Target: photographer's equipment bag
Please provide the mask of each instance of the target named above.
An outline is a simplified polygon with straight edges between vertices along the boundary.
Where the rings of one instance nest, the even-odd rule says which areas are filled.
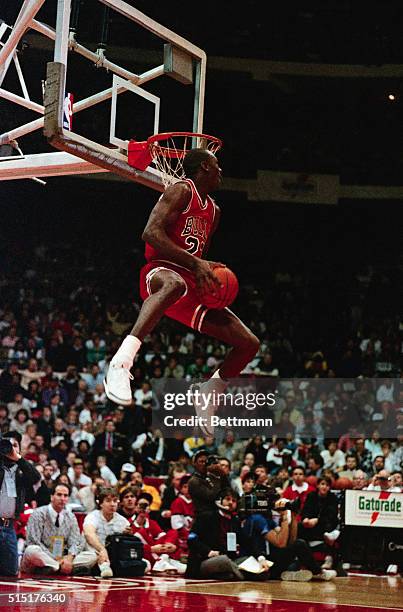
[[[143,558],[144,547],[142,542],[135,535],[117,534],[107,536],[105,543],[110,561],[112,571],[116,577],[124,577],[143,576],[147,566]]]

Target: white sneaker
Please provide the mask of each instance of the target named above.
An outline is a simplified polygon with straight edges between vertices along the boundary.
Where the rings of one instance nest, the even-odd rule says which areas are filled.
[[[333,566],[333,559],[331,555],[326,555],[325,559],[321,566],[322,569],[330,570]]]
[[[177,573],[177,569],[172,565],[171,566],[171,561],[172,561],[167,554],[162,554],[159,560],[158,559],[152,568],[153,573],[154,572],[164,572]]]
[[[334,570],[326,569],[322,569],[321,573],[313,576],[314,579],[317,579],[325,581],[329,581],[337,577],[337,572]]]
[[[104,562],[99,566],[100,572],[100,577],[103,578],[109,578],[113,577],[113,572],[109,564],[110,563]]]
[[[333,531],[324,533],[324,539],[327,544],[331,545],[337,540],[340,535],[340,531],[338,529],[334,529]]]
[[[170,565],[174,568],[176,569],[176,570],[179,574],[183,574],[186,572],[187,566],[186,564],[180,562],[180,561],[170,558],[169,561]]]
[[[198,425],[201,432],[204,437],[214,436],[214,426],[211,425],[211,416],[215,415],[216,407],[209,404],[206,408],[203,401],[197,399],[198,394],[195,394],[195,391],[199,391],[199,393],[202,393],[201,384],[199,383],[195,383],[190,386],[190,390],[192,398],[192,402],[195,409],[196,416],[200,418],[199,425]]]
[[[309,570],[299,570],[295,571],[286,571],[282,572],[281,576],[281,580],[285,581],[289,581],[306,582],[311,580],[313,576],[312,572]]]
[[[132,404],[133,400],[132,389],[131,391],[130,380],[134,379],[129,369],[120,364],[113,364],[111,363],[108,370],[107,375],[103,382],[107,397],[112,401],[118,404],[125,406]]]

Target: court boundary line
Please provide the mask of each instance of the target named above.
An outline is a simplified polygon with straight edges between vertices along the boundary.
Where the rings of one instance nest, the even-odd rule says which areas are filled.
[[[270,594],[272,601],[288,602],[299,603],[310,603],[324,605],[337,605],[337,606],[341,605],[345,606],[354,607],[369,608],[375,610],[401,610],[401,608],[395,607],[391,607],[369,606],[365,604],[361,604],[332,601],[327,601],[323,602],[314,600],[288,599],[278,598]],[[239,595],[228,593],[229,594],[219,593],[213,593],[204,591],[201,593],[194,591],[186,590],[188,591],[179,591],[182,592],[188,592],[193,594],[206,595],[213,595],[225,597],[238,597]],[[221,582],[221,584],[244,584],[247,582],[254,585],[257,584],[253,581],[239,581],[234,582]],[[257,601],[254,603],[264,603],[262,599],[262,601]]]
[[[66,588],[61,588],[59,584],[54,590],[63,590],[64,593],[91,593],[102,592],[102,590],[113,591],[122,591],[137,590],[152,591],[159,590],[161,585],[154,584],[150,582],[132,579],[138,583],[131,585],[126,583],[124,578],[115,578],[116,581],[121,580],[123,584],[111,584],[107,589],[98,588],[102,586],[106,587],[109,581],[100,581],[93,584],[95,585],[86,585],[78,581],[76,582],[65,580]],[[196,595],[208,595],[221,597],[236,598],[241,594],[226,593],[202,592],[196,591],[191,587],[201,586],[205,584],[218,585],[234,585],[241,584],[241,581],[212,581],[214,580],[203,581],[196,579],[191,579],[188,590],[186,585],[175,585],[173,577],[169,577],[173,581],[164,583],[172,587],[168,592],[175,593],[188,593]],[[271,601],[301,603],[325,605],[330,605],[347,606],[361,608],[369,608],[372,610],[390,610],[394,611],[402,609],[398,607],[382,606],[369,606],[365,604],[352,603],[333,601],[323,601],[300,599],[285,599],[268,593]],[[49,593],[51,588],[50,580],[34,580],[35,584],[23,584],[19,581],[11,582],[0,581],[0,585],[10,586],[17,585],[27,589],[31,586],[34,590],[48,585]],[[248,583],[252,585],[256,585],[255,581],[242,581],[242,584]],[[262,596],[261,600],[255,601],[255,603],[266,603]],[[86,586],[97,586],[97,588],[84,588]],[[80,577],[76,577],[84,581],[87,577]],[[79,585],[82,587],[75,590],[74,587]],[[276,583],[281,583],[281,581],[272,581]],[[43,582],[42,586],[37,582]],[[271,580],[266,582],[270,584]],[[156,576],[156,578],[164,578]]]

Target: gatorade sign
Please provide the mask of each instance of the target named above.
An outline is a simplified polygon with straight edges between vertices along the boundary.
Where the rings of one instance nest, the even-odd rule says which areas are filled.
[[[392,493],[385,491],[372,491],[346,490],[345,519],[345,524],[348,525],[403,528],[403,493]]]

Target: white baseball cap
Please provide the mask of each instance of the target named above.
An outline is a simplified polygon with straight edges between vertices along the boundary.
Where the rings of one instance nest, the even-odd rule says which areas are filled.
[[[122,471],[130,473],[134,473],[136,470],[135,466],[130,463],[124,463],[121,468]]]

